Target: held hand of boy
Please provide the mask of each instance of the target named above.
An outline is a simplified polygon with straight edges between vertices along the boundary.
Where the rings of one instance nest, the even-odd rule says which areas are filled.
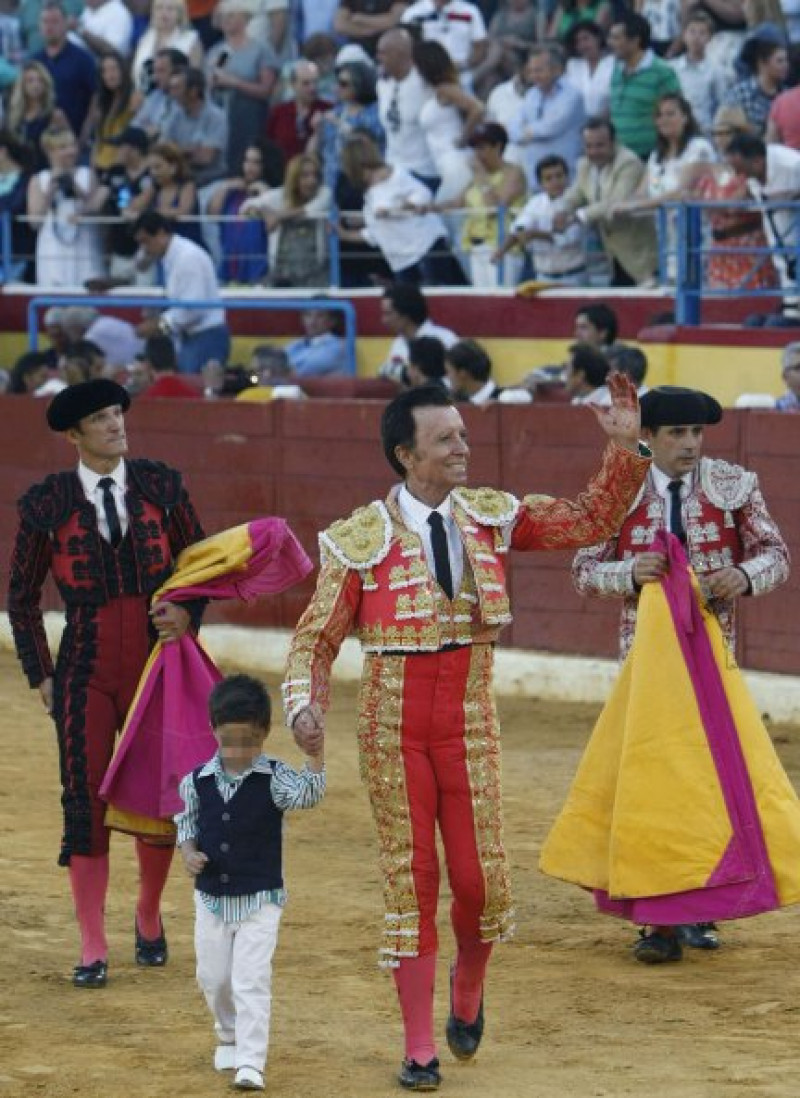
[[[181,846],[181,852],[187,872],[192,876],[197,876],[202,872],[208,862],[208,857],[202,852],[196,849],[193,843],[186,843]]]
[[[321,751],[324,741],[324,714],[322,708],[316,703],[312,703],[301,710],[296,717],[292,725],[295,741],[303,752],[310,755]]]

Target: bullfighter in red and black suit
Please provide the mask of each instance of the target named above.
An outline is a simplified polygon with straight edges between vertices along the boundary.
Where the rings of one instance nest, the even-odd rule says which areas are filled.
[[[47,411],[48,426],[64,434],[77,449],[78,469],[54,474],[30,489],[19,501],[20,522],[11,561],[8,608],[17,651],[31,687],[37,688],[56,725],[60,756],[64,829],[59,863],[68,867],[81,939],[82,958],[72,977],[76,987],[102,987],[106,984],[108,950],[103,917],[109,870],[109,835],[98,793],[120,729],[156,636],[170,641],[197,624],[204,604],[149,604],[149,598],[170,574],[178,552],[205,536],[177,471],[155,461],[123,459],[127,449],[124,415],[131,402],[126,390],[112,381],[100,379],[68,387],[55,397]],[[137,963],[158,967],[167,961],[167,947],[160,916],[160,900],[174,849],[136,839],[141,881],[135,917]],[[49,571],[66,607],[66,624],[54,668],[43,624],[40,593]]]

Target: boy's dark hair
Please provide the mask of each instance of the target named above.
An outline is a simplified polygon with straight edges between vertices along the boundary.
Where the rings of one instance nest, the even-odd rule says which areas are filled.
[[[577,372],[583,373],[587,383],[594,388],[599,388],[605,384],[610,368],[608,361],[602,351],[589,344],[583,343],[575,343],[569,349],[573,370]]]
[[[569,174],[569,169],[566,161],[560,156],[553,154],[545,157],[536,164],[536,175],[537,181],[541,184],[543,172],[552,168],[561,167],[568,178]]]
[[[214,687],[209,698],[209,713],[212,727],[216,728],[224,724],[237,723],[252,724],[266,731],[270,728],[271,716],[271,701],[266,688],[260,681],[246,674],[235,674],[225,678]]]
[[[492,370],[492,362],[488,354],[478,342],[470,339],[462,339],[447,349],[445,355],[446,361],[450,363],[454,369],[465,371],[473,380],[485,383],[489,380]]]
[[[395,397],[385,408],[381,420],[381,437],[384,453],[390,465],[404,479],[407,471],[395,455],[396,448],[400,446],[414,447],[416,437],[416,424],[413,413],[416,408],[432,406],[437,407],[454,406],[454,401],[449,392],[439,385],[426,385],[413,388]]]
[[[604,342],[609,345],[615,342],[618,334],[618,323],[616,313],[608,306],[602,303],[584,305],[577,310],[575,316],[583,315],[600,331],[606,333]]]
[[[420,326],[428,319],[428,312],[426,300],[421,290],[413,284],[395,283],[385,288],[384,297],[390,301],[396,312]]]

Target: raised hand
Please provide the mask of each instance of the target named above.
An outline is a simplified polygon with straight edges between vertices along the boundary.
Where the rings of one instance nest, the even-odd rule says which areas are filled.
[[[600,425],[610,438],[629,450],[637,452],[640,434],[640,408],[635,386],[629,377],[617,371],[612,371],[607,378],[607,384],[613,403],[608,407],[592,404],[588,405],[596,417]]]

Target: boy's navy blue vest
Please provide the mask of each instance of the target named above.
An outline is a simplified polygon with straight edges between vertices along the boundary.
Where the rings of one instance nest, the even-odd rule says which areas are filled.
[[[195,878],[196,888],[213,896],[240,896],[283,887],[282,866],[282,812],[275,806],[271,794],[271,774],[254,772],[247,776],[231,799],[226,804],[219,792],[213,774],[199,777],[200,768],[192,774],[198,798],[198,849],[207,855],[209,860],[202,873]]]

